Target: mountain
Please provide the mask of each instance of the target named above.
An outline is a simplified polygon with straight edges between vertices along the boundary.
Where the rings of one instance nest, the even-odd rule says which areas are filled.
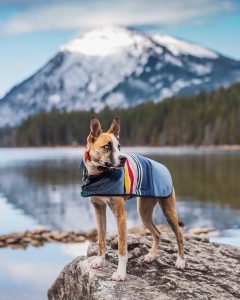
[[[92,110],[99,111],[107,106],[113,109],[133,106],[148,100],[160,101],[164,98],[181,94],[195,94],[203,90],[212,90],[222,86],[227,86],[232,83],[240,80],[240,62],[226,57],[218,53],[197,45],[168,36],[159,34],[149,35],[126,28],[110,27],[95,29],[80,36],[61,46],[58,53],[44,66],[30,77],[10,90],[0,101],[0,127],[7,125],[14,126],[20,124],[22,120],[41,110],[51,110],[54,106],[59,110]]]

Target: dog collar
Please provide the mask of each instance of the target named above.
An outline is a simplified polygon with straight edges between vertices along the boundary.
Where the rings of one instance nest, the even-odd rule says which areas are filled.
[[[84,156],[85,160],[86,161],[91,161],[90,150],[86,151],[85,152]],[[97,169],[98,171],[107,172],[105,171],[109,170],[109,168],[102,166],[98,166]],[[84,178],[86,178],[88,176],[87,171],[84,165],[84,163],[82,167],[82,164],[80,164],[80,168],[84,170]],[[83,161],[81,162],[83,163]]]
[[[86,151],[85,152],[85,161],[91,161],[90,150]]]

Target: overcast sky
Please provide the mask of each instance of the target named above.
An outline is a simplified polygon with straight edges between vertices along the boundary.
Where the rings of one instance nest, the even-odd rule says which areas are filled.
[[[240,0],[138,0],[68,0],[0,0],[0,97],[4,95],[12,86],[30,75],[40,67],[52,56],[56,53],[60,44],[64,43],[81,32],[101,25],[116,25],[131,26],[147,32],[160,32],[169,34],[201,44],[234,58],[240,59]]]

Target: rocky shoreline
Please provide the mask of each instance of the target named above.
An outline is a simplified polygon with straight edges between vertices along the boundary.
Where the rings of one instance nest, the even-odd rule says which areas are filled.
[[[23,232],[15,232],[5,235],[0,235],[0,248],[9,247],[13,249],[25,249],[29,246],[40,247],[47,243],[55,242],[62,243],[82,243],[87,240],[92,241],[97,241],[97,229],[93,229],[85,232],[81,231],[77,232],[69,231],[65,231],[49,230],[40,226],[32,230],[28,230]],[[193,228],[186,234],[189,236],[208,236],[208,234],[215,231],[214,229],[210,228]],[[136,227],[128,228],[128,233],[133,234],[137,234],[143,236],[149,235],[150,234],[148,230],[140,226]],[[158,225],[160,232],[171,233],[171,229],[169,227],[162,225]]]
[[[97,236],[97,230],[93,229],[87,232],[59,231],[54,230],[50,230],[40,227],[33,230],[29,230],[22,232],[16,232],[6,235],[0,236],[0,248],[6,247],[10,247],[13,249],[25,249],[29,246],[40,247],[47,243],[55,242],[68,243],[82,243],[86,241],[86,240],[95,241]]]

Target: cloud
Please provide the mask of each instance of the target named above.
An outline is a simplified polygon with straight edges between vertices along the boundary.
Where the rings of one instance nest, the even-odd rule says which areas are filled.
[[[195,24],[206,21],[213,16],[219,15],[220,13],[232,11],[234,8],[233,0],[167,0],[139,0],[105,1],[101,0],[95,1],[50,1],[48,2],[42,1],[37,5],[32,4],[27,0],[20,1],[14,0],[8,1],[0,0],[0,7],[8,4],[13,6],[22,4],[22,9],[16,12],[0,23],[0,35],[10,35],[51,30],[64,30],[97,27],[95,26],[116,25],[130,26],[149,25],[170,26],[186,24],[186,23]]]

